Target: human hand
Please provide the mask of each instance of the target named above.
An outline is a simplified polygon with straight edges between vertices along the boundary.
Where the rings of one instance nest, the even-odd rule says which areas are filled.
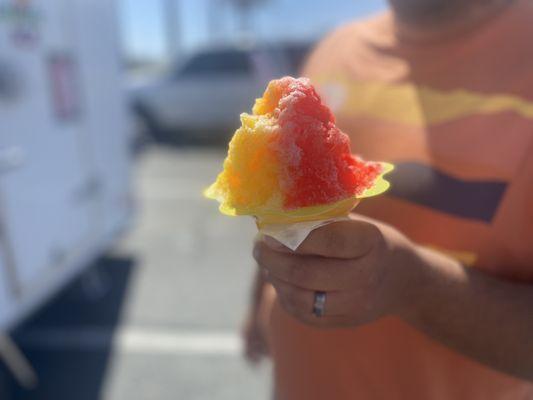
[[[292,251],[267,235],[255,243],[254,256],[260,266],[264,270],[267,280],[274,286],[280,303],[286,311],[301,322],[317,327],[332,328],[356,326],[388,315],[404,313],[409,309],[413,290],[416,286],[420,264],[416,246],[394,228],[376,221],[356,216],[349,221],[336,222],[314,230],[296,251]],[[317,291],[326,293],[325,313],[320,317],[313,315],[314,298]]]
[[[258,311],[252,309],[250,311],[245,319],[242,330],[242,337],[244,344],[244,357],[250,364],[255,365],[259,363],[263,358],[269,355],[268,343],[266,339],[265,328],[261,322]]]

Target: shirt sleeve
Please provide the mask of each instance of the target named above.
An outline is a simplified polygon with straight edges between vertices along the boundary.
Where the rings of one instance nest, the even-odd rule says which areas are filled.
[[[318,77],[327,73],[335,66],[339,64],[338,58],[345,54],[345,45],[349,42],[348,38],[352,35],[354,30],[357,25],[357,22],[353,22],[346,25],[344,25],[334,30],[327,35],[316,45],[307,58],[306,62],[301,72],[303,76],[311,78]]]

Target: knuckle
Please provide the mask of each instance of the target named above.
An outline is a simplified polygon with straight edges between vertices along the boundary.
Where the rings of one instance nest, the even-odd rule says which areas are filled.
[[[333,253],[345,254],[348,248],[348,243],[347,236],[343,232],[341,224],[337,224],[339,225],[334,229],[329,230],[325,236],[324,241],[327,251]]]
[[[331,289],[343,290],[347,290],[352,289],[354,285],[359,277],[359,269],[356,263],[350,262],[344,263],[339,263],[338,267],[334,270],[334,276],[331,277],[332,285]]]
[[[367,231],[368,229],[368,235],[373,245],[379,245],[384,243],[384,239],[383,234],[379,227],[376,225],[372,224],[368,224]]]
[[[364,235],[362,236],[363,240],[362,241],[360,250],[361,252],[360,256],[368,255],[378,250],[385,244],[382,232],[377,225],[369,223],[364,226]]]
[[[296,310],[305,311],[305,302],[302,298],[302,295],[300,291],[296,290],[290,290],[287,294],[287,302],[292,308]]]
[[[305,311],[307,310],[307,303],[304,298],[303,295],[302,291],[293,291],[291,300],[295,307],[296,307],[300,310]]]
[[[262,243],[258,242],[256,242],[253,248],[253,250],[252,254],[254,259],[260,264],[264,256],[264,246]]]
[[[289,290],[284,294],[286,304],[292,308],[296,308],[296,297],[294,291],[290,290]]]
[[[325,283],[332,283],[338,281],[342,282],[348,277],[350,272],[352,268],[350,263],[345,261],[337,261],[330,263],[317,271],[317,279]]]
[[[289,299],[286,295],[285,295],[280,298],[280,300],[281,304],[286,311],[291,315],[297,319],[299,314],[297,309],[294,305]]]
[[[301,295],[298,291],[294,290],[287,291],[281,296],[280,301],[282,305],[289,314],[300,320],[307,318],[304,316],[312,311],[306,308],[305,300],[303,302]]]
[[[290,282],[299,283],[304,282],[306,279],[307,274],[303,265],[296,259],[294,259],[289,262],[288,269],[288,278]]]

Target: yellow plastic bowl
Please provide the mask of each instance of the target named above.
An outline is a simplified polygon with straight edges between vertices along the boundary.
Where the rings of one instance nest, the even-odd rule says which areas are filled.
[[[270,224],[285,224],[326,219],[347,215],[362,199],[379,195],[383,193],[390,187],[390,183],[384,179],[385,175],[393,170],[394,166],[388,163],[380,163],[382,167],[382,172],[377,178],[372,187],[366,190],[360,195],[344,199],[334,203],[316,206],[304,207],[293,210],[267,209],[254,209],[242,207],[230,207],[222,203],[219,208],[220,212],[229,216],[235,216],[250,215],[255,216],[257,223],[259,227]],[[204,191],[204,196],[211,199],[219,200],[211,186]]]

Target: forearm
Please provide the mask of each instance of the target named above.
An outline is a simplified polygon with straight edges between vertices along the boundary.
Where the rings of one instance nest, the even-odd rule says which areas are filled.
[[[433,338],[450,347],[493,368],[524,379],[533,380],[533,285],[524,284],[497,279],[475,269],[466,268],[442,255],[427,249],[420,249],[416,262],[419,276],[414,283],[418,288],[412,292],[416,294],[410,301],[411,306],[405,308],[402,316],[410,323]]]
[[[264,291],[264,289],[266,282],[260,268],[256,268],[256,272],[253,279],[251,294],[250,302],[252,309],[256,309],[261,302]]]

